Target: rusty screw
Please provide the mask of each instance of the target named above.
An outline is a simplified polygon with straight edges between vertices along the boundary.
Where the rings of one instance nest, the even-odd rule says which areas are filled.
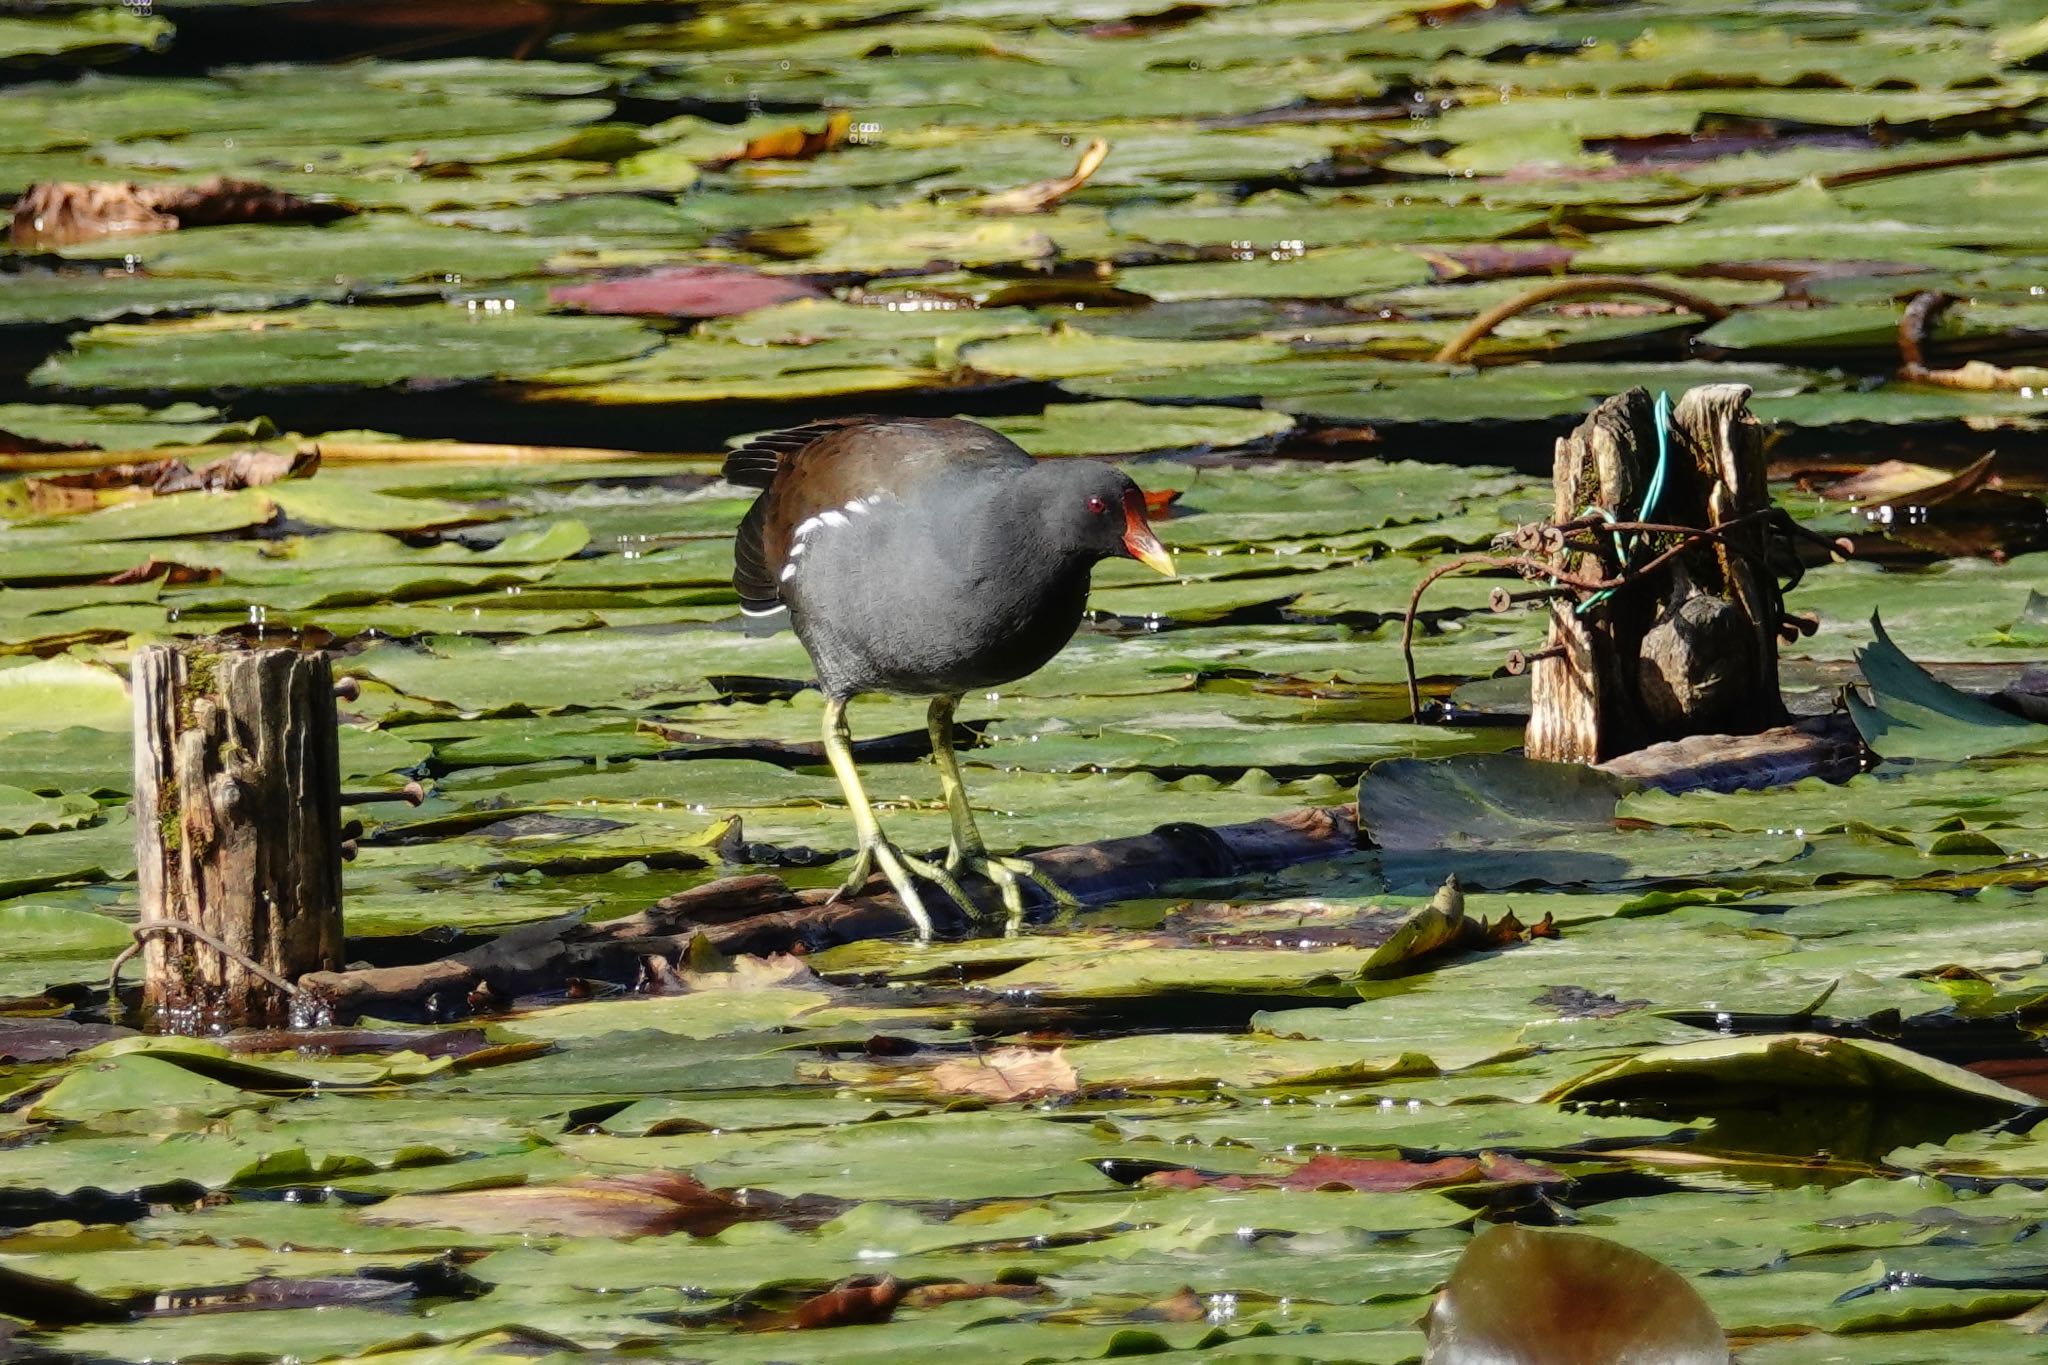
[[[1548,600],[1572,596],[1571,590],[1562,588],[1545,588],[1512,593],[1504,587],[1495,586],[1489,594],[1489,610],[1497,614],[1506,612],[1514,605],[1526,602]]]
[[[1519,649],[1510,650],[1504,665],[1511,676],[1521,676],[1536,662],[1544,659],[1565,657],[1567,651],[1564,646],[1559,645],[1525,653]]]

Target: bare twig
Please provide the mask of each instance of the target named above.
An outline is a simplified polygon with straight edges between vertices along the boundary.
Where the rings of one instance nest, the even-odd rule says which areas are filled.
[[[1434,358],[1434,363],[1447,364],[1462,362],[1471,348],[1503,322],[1530,309],[1561,298],[1621,293],[1640,294],[1671,302],[1714,322],[1729,316],[1729,309],[1701,294],[1656,282],[1617,276],[1591,276],[1549,281],[1482,313],[1442,347]]]
[[[132,927],[134,941],[121,951],[110,968],[109,979],[110,994],[117,991],[120,970],[141,950],[143,937],[151,933],[173,932],[182,933],[204,944],[293,998],[297,998],[304,994],[301,988],[196,925],[177,920],[157,919],[141,921]]]

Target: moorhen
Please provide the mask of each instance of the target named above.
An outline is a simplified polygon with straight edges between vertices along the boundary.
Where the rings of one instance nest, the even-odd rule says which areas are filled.
[[[1148,523],[1143,496],[1130,479],[1110,466],[1083,460],[1038,461],[1001,434],[962,419],[850,417],[825,420],[758,438],[730,453],[722,469],[729,482],[763,489],[736,531],[734,581],[745,612],[758,617],[784,611],[813,662],[825,697],[823,748],[851,808],[859,844],[856,865],[834,899],[860,889],[878,863],[926,941],[933,927],[914,880],[938,886],[972,917],[979,912],[955,879],[961,870],[979,873],[999,888],[1011,935],[1023,919],[1022,878],[1067,907],[1074,899],[1023,859],[990,855],[975,826],[952,747],[953,713],[964,692],[1005,684],[1039,669],[1069,641],[1083,615],[1094,563],[1126,555],[1170,576],[1174,564]],[[854,763],[844,710],[862,691],[929,697],[928,728],[953,829],[942,866],[905,854],[883,835]]]

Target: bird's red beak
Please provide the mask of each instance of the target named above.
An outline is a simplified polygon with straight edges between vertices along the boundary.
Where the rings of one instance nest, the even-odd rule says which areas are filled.
[[[1172,558],[1149,525],[1142,494],[1134,487],[1124,493],[1124,508],[1126,515],[1126,530],[1122,543],[1126,554],[1165,576],[1174,576],[1176,572]]]

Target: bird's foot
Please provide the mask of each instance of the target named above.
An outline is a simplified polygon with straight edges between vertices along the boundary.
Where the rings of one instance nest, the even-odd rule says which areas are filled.
[[[949,853],[945,867],[956,874],[963,870],[981,875],[997,887],[1005,912],[1005,937],[1016,937],[1020,932],[1024,914],[1022,884],[1027,882],[1042,892],[1058,910],[1078,910],[1081,904],[1075,896],[1026,859],[992,854],[981,848],[963,850],[956,845]]]
[[[865,885],[877,864],[894,890],[916,928],[920,942],[929,942],[933,935],[933,923],[915,883],[920,879],[937,887],[972,919],[979,919],[979,908],[961,887],[950,868],[905,853],[879,833],[863,843],[847,881],[827,900],[828,904],[858,893]]]

